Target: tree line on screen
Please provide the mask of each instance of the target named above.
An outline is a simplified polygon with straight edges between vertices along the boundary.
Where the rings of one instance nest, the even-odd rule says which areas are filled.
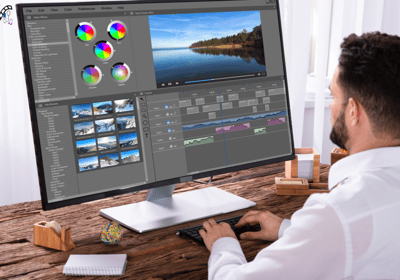
[[[241,32],[235,35],[219,38],[214,38],[197,42],[189,46],[189,48],[196,48],[209,47],[225,45],[229,45],[240,44],[244,47],[262,48],[263,46],[261,28],[261,23],[259,26],[255,26],[251,32],[249,32],[245,29]]]

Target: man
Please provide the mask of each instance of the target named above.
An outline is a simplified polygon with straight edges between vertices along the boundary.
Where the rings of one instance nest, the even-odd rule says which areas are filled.
[[[400,120],[400,37],[375,32],[357,36],[353,34],[346,38],[341,45],[342,50],[337,68],[330,86],[333,98],[330,104],[332,129],[330,139],[341,148],[349,151],[349,156],[342,159],[331,167],[329,175],[329,185],[330,193],[311,195],[301,209],[293,214],[291,220],[283,220],[269,212],[250,211],[238,222],[237,227],[247,224],[260,223],[262,230],[257,233],[243,233],[239,239],[262,239],[276,242],[260,251],[253,261],[248,263],[233,232],[227,224],[216,224],[213,219],[204,222],[203,228],[200,233],[211,253],[209,260],[209,279],[377,279],[400,279]]]

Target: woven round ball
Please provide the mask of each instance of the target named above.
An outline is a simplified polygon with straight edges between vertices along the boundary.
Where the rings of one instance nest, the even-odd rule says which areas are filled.
[[[100,235],[101,240],[108,245],[114,245],[119,243],[123,236],[123,229],[117,222],[113,221],[112,221],[103,226]]]

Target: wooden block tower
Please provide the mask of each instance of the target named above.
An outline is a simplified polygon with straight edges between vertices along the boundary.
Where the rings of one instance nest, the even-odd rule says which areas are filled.
[[[319,183],[320,181],[319,177],[320,173],[320,154],[313,148],[299,148],[295,150],[296,158],[293,160],[285,162],[285,178],[281,178],[279,177],[275,178],[276,188],[276,195],[309,195],[313,193],[325,193],[329,192],[327,183]],[[299,161],[297,154],[313,154],[312,167],[312,179],[308,180],[305,178],[298,178]],[[310,180],[314,183],[309,183]]]

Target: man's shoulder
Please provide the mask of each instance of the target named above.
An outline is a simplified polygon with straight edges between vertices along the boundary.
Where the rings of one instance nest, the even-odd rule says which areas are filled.
[[[397,184],[400,180],[400,170],[396,170],[391,168],[385,169],[360,171],[355,173],[341,181],[329,194],[314,194],[313,200],[319,201],[330,206],[337,212],[341,212],[347,217],[355,215],[378,208],[384,205],[395,203],[400,201],[400,185]]]

